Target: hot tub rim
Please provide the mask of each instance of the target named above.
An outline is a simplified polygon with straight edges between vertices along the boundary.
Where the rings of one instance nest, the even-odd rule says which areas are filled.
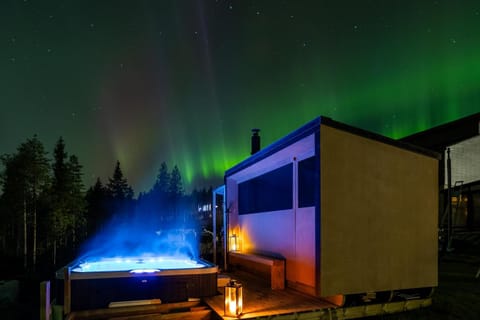
[[[72,270],[81,263],[78,258],[55,272],[55,278],[59,280],[64,280],[65,269],[69,267],[70,280],[92,279],[111,278],[136,277],[152,277],[165,276],[188,275],[194,275],[218,273],[219,267],[208,261],[200,258],[193,260],[199,263],[203,264],[203,266],[198,268],[189,268],[167,269],[161,269],[157,272],[149,272],[131,273],[132,270],[112,271],[77,272]]]

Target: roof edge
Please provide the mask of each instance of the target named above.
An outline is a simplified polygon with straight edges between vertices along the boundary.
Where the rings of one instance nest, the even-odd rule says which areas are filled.
[[[408,150],[428,156],[434,158],[438,160],[441,159],[441,155],[437,152],[404,141],[398,140],[379,134],[356,127],[343,123],[334,120],[329,118],[325,118],[326,121],[323,121],[322,124],[326,125],[354,134],[374,140],[387,144]]]
[[[291,144],[319,130],[320,125],[325,125],[360,136],[397,147],[415,152],[437,159],[442,159],[439,153],[405,142],[397,140],[369,131],[343,123],[334,120],[328,117],[323,116],[319,116],[302,126],[250,156],[236,165],[225,171],[225,177],[232,175],[241,170],[265,158]]]

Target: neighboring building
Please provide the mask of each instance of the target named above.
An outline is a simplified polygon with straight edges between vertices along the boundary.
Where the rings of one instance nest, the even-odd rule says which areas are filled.
[[[438,152],[442,157],[439,167],[440,211],[439,217],[441,226],[446,225],[446,213],[449,205],[448,198],[448,168],[447,164],[448,152],[450,150],[451,171],[452,217],[452,226],[457,229],[480,229],[480,112],[403,138],[400,140],[409,143]]]

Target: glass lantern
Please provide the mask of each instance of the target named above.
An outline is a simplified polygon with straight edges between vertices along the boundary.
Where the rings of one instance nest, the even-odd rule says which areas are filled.
[[[224,297],[225,299],[225,308],[224,310],[225,316],[232,317],[237,317],[242,314],[243,304],[243,292],[241,283],[240,283],[235,280],[231,280],[225,287]]]
[[[238,236],[235,234],[234,234],[230,236],[230,251],[238,251]]]

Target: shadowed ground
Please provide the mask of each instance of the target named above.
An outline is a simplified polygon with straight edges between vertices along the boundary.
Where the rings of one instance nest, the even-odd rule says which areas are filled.
[[[439,285],[433,296],[433,302],[431,307],[426,309],[395,315],[379,317],[377,318],[392,320],[419,319],[478,319],[480,314],[480,278],[475,278],[480,266],[480,232],[475,233],[456,234],[453,245],[454,250],[449,253],[441,254],[439,260]]]

